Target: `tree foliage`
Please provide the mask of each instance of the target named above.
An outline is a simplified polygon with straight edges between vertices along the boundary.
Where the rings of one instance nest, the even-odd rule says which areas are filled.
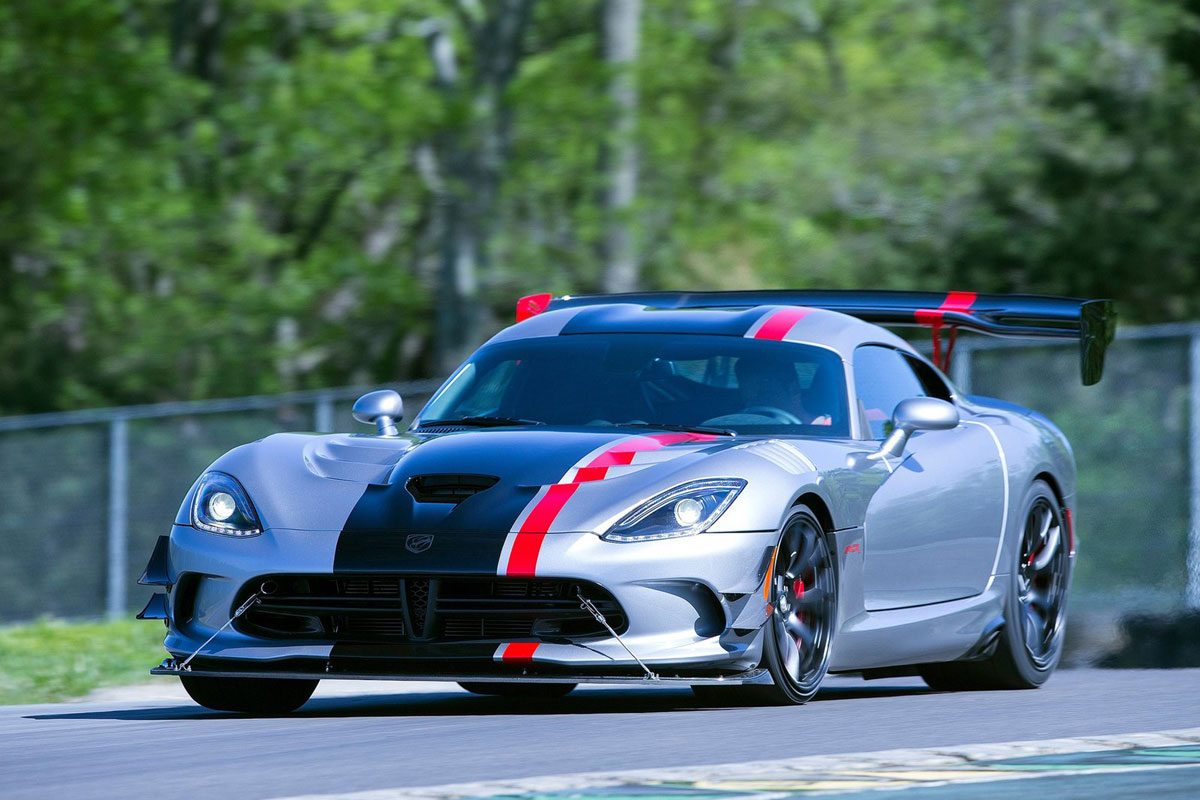
[[[607,160],[629,120],[614,103],[603,35],[603,0],[245,0],[13,0],[0,6],[0,413],[258,392],[431,374],[510,316],[513,298],[534,290],[585,291],[603,287],[613,210],[605,203]],[[1126,319],[1149,321],[1200,315],[1200,180],[1200,0],[1001,0],[981,6],[937,0],[643,0],[636,74],[638,194],[624,210],[646,288],[869,287],[1027,291],[1117,297]]]

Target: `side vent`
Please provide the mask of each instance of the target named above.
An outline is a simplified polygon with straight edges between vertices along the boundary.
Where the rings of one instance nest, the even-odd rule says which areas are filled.
[[[412,476],[405,487],[417,502],[428,503],[447,503],[457,505],[467,498],[486,490],[498,482],[498,478],[494,476],[465,474],[440,474],[432,475]]]

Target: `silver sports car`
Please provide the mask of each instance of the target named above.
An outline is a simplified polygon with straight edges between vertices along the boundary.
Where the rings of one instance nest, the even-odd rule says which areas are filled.
[[[812,697],[828,672],[919,676],[937,688],[1031,688],[1045,682],[1060,657],[1074,552],[1075,469],[1069,442],[1046,417],[1009,403],[960,395],[944,374],[958,328],[999,335],[1078,338],[1083,382],[1097,382],[1116,322],[1110,302],[1045,297],[891,292],[762,291],[522,298],[516,324],[498,333],[454,372],[404,432],[402,399],[390,390],[366,395],[355,404],[355,418],[376,427],[371,435],[278,434],[227,452],[199,477],[152,557],[141,582],[162,587],[139,617],[165,620],[168,657],[153,673],[179,676],[193,699],[210,708],[265,713],[295,710],[324,678],[447,680],[479,693],[555,696],[582,682],[681,682],[714,701],[801,703]],[[879,325],[924,325],[934,336],[933,361]]]

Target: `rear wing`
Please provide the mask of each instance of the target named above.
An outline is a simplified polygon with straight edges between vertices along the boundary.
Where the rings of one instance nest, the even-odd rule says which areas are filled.
[[[1116,333],[1116,313],[1111,300],[1086,300],[1053,296],[982,294],[967,292],[931,292],[827,290],[754,290],[719,292],[655,292],[554,297],[548,294],[534,295],[520,299],[517,310],[518,321],[546,310],[577,306],[618,303],[633,303],[661,309],[704,308],[746,308],[762,305],[798,305],[838,311],[872,323],[887,326],[918,326],[932,328],[935,364],[947,371],[956,333],[959,328],[995,336],[1078,339],[1082,384],[1093,385],[1101,379],[1106,349]],[[943,353],[941,331],[949,328],[949,341]]]

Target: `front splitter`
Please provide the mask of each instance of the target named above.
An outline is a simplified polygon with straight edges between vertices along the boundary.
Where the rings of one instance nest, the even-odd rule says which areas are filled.
[[[647,676],[582,674],[576,675],[559,673],[551,674],[437,674],[433,675],[311,671],[299,670],[264,671],[189,667],[181,670],[173,659],[167,659],[159,666],[150,670],[151,675],[195,676],[193,677],[329,680],[364,680],[442,682],[533,683],[572,683],[627,685],[768,685],[773,682],[766,669],[758,668],[728,675],[714,676],[660,675],[653,679]]]

